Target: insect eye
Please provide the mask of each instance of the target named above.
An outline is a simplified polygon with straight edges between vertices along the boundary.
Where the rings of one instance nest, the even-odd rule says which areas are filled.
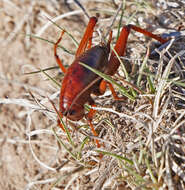
[[[74,110],[75,109],[71,110],[68,111],[69,115],[73,115],[77,112]]]

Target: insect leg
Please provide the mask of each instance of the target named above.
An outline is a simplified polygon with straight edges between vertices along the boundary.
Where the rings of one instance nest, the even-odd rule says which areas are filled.
[[[144,35],[152,38],[158,41],[163,44],[164,43],[165,43],[170,39],[164,39],[158,35],[156,35],[144,29],[142,29],[139,27],[132,25],[128,25],[123,27],[119,37],[114,48],[117,53],[119,56],[123,56],[124,55],[127,43],[127,40],[130,33],[131,28],[132,29],[140,33],[144,34]],[[112,75],[114,75],[118,68],[120,64],[120,63],[116,56],[114,52],[112,52],[109,62],[107,66],[107,74]]]
[[[87,26],[86,30],[82,39],[78,48],[76,52],[76,57],[82,54],[85,50],[87,46],[88,42],[90,42],[89,48],[91,45],[91,43],[93,31],[97,21],[97,18],[95,17],[91,17]]]
[[[94,136],[98,136],[97,132],[96,132],[92,123],[92,121],[93,117],[96,112],[96,110],[92,109],[90,109],[89,113],[88,111],[87,119],[89,123],[91,130]],[[100,147],[100,144],[98,140],[96,139],[95,141],[98,148]],[[91,105],[92,107],[96,107],[96,105]]]
[[[61,35],[60,37],[54,45],[54,54],[56,61],[60,68],[64,73],[66,73],[66,69],[63,65],[62,62],[57,54],[57,49],[58,45],[62,39],[63,36],[65,32],[66,31],[62,30]]]

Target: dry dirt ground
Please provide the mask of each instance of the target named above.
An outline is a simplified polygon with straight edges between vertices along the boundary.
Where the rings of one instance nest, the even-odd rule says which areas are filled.
[[[57,21],[59,25],[67,29],[79,42],[88,20],[84,15],[80,8],[72,1],[64,1],[55,0],[51,1],[21,0],[1,0],[0,3],[0,98],[1,102],[0,109],[0,190],[40,189],[50,189],[56,180],[67,173],[71,168],[73,164],[72,160],[61,170],[55,170],[67,161],[67,152],[61,149],[51,128],[56,128],[56,117],[55,113],[48,114],[47,109],[53,110],[51,104],[47,102],[47,97],[59,91],[59,87],[52,82],[42,73],[29,75],[25,75],[24,73],[55,66],[56,64],[53,54],[53,45],[45,41],[25,35],[30,33],[55,42],[60,34],[60,29],[48,21],[47,17],[52,18],[62,15],[66,15]],[[183,3],[179,5],[171,4],[167,4],[168,1],[145,1],[150,4],[150,8],[143,7],[143,10],[133,15],[133,22],[138,23],[143,23],[144,27],[149,27],[153,31],[164,28],[164,31],[171,28],[177,29],[185,17]],[[80,1],[88,10],[90,15],[99,13],[100,21],[99,27],[105,29],[109,25],[119,6],[120,1],[97,1]],[[93,181],[84,176],[85,171],[78,168],[80,172],[75,172],[70,179],[63,180],[63,183],[52,189],[64,189],[67,183],[70,190],[73,188],[68,183],[71,179],[71,183],[78,184],[80,189],[92,189],[92,185]],[[65,37],[61,44],[71,51],[75,53],[75,45],[69,37]],[[74,56],[59,50],[60,57],[64,60],[64,65],[72,61]],[[57,76],[59,72],[58,68],[47,72],[53,77]],[[126,0],[126,6],[128,6],[128,12],[134,12],[136,6],[129,6]],[[170,15],[169,21],[168,10],[170,6],[174,14]],[[45,23],[50,23],[50,26],[44,30]],[[162,14],[161,9],[165,10],[167,14]],[[57,106],[57,98],[53,98]],[[45,106],[37,105],[37,101]],[[177,8],[180,10],[175,12]],[[96,41],[100,41],[97,37]],[[94,175],[91,179],[95,179]],[[98,170],[96,175],[99,175]]]

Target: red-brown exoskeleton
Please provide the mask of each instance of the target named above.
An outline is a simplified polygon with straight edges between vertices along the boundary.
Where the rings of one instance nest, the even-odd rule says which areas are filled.
[[[110,45],[112,37],[112,32],[110,32],[109,39],[106,45],[102,43],[91,48],[91,43],[93,32],[95,26],[97,21],[97,17],[91,17],[83,37],[78,48],[74,61],[67,70],[66,70],[58,56],[56,50],[58,45],[62,38],[64,32],[63,30],[60,38],[59,38],[54,47],[54,53],[58,64],[61,69],[65,74],[63,79],[60,93],[59,112],[61,117],[66,116],[68,119],[76,121],[82,119],[85,115],[84,108],[84,104],[88,102],[91,106],[95,106],[91,94],[99,95],[104,93],[108,84],[113,94],[114,98],[118,98],[111,84],[107,82],[94,73],[78,63],[83,63],[87,65],[108,75],[114,75],[119,67],[120,63],[114,52],[112,52],[109,60],[110,49]],[[128,37],[131,29],[144,34],[144,35],[155,39],[162,44],[169,40],[164,39],[159,36],[133,25],[128,25],[123,27],[119,37],[114,48],[119,56],[123,56],[125,51]],[[91,129],[94,135],[97,136],[97,134],[91,122],[95,110],[91,109],[87,116]],[[100,147],[98,140],[96,140],[97,147]]]

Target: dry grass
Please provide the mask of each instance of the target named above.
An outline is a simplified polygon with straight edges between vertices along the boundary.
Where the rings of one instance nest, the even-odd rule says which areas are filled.
[[[81,38],[88,20],[83,11],[71,0],[68,5],[61,1],[23,1],[24,5],[15,0],[11,1],[2,1],[2,9],[3,22],[0,26],[2,49],[0,56],[1,65],[0,83],[2,87],[0,96],[1,120],[0,138],[1,152],[0,185],[1,189],[103,189],[185,189],[185,183],[185,93],[184,86],[185,66],[185,47],[183,42],[185,38],[184,33],[170,42],[163,50],[158,50],[158,54],[149,55],[150,40],[133,32],[130,36],[126,56],[121,59],[123,63],[116,75],[111,78],[105,78],[113,83],[120,97],[124,97],[126,92],[127,99],[123,101],[114,101],[109,91],[102,96],[94,97],[98,110],[93,122],[99,136],[94,138],[85,119],[75,122],[67,121],[65,117],[62,121],[66,124],[67,134],[57,127],[57,116],[49,100],[58,105],[59,86],[62,75],[55,69],[50,68],[56,65],[53,54],[53,44],[60,34],[60,29],[52,22],[48,18],[61,27],[66,29],[69,34],[65,36],[61,43],[62,48],[58,50],[66,67],[72,62],[77,45]],[[150,29],[157,33],[167,32],[169,28],[177,28],[181,23],[173,19],[174,15],[181,18],[182,26],[185,24],[184,5],[181,1],[177,2],[180,6],[173,5],[168,1],[162,5],[159,1],[124,1],[123,8],[120,1],[94,1],[80,1],[89,15],[99,14],[99,20],[93,40],[93,44],[98,44],[110,28],[114,31],[112,46],[116,41],[117,33],[121,16],[121,12],[123,9],[122,23],[126,24],[131,23]],[[165,18],[173,11],[172,22],[165,23]],[[93,139],[98,139],[104,145],[97,149]],[[38,70],[38,73],[22,74]],[[104,155],[102,159],[98,158],[100,153]],[[90,106],[86,105],[87,111]],[[154,49],[156,44],[152,44]]]

